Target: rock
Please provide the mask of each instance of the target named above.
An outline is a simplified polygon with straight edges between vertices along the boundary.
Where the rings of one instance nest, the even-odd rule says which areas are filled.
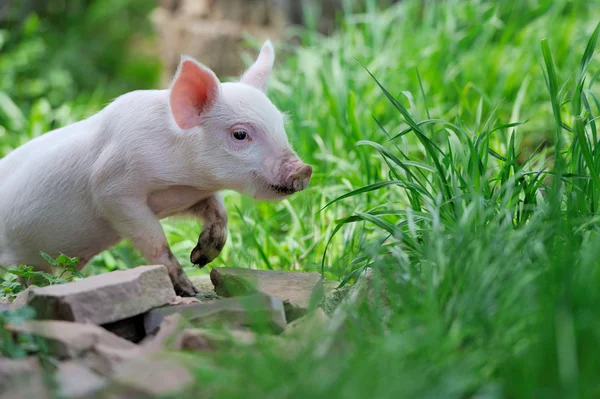
[[[118,349],[113,349],[108,347],[104,347],[100,350],[88,351],[79,356],[77,360],[82,364],[99,375],[105,377],[111,377],[119,364],[137,357],[142,352],[139,350],[129,350],[122,352]]]
[[[139,342],[147,336],[147,335],[144,325],[144,316],[143,314],[112,323],[103,325],[104,328],[119,336],[135,343]],[[210,285],[211,293],[206,290],[206,281],[198,287],[194,281],[193,283],[200,291],[197,297],[190,298],[177,296],[166,306],[188,305],[216,299],[217,296],[212,289],[212,283],[210,283],[209,275],[206,275],[206,279]]]
[[[165,317],[159,331],[155,337],[148,337],[141,345],[143,352],[149,354],[164,351],[200,351],[204,352],[211,351],[220,351],[235,354],[238,348],[256,345],[259,341],[267,347],[273,348],[276,352],[284,356],[290,356],[291,360],[304,349],[301,340],[295,341],[291,340],[286,337],[264,334],[260,335],[252,331],[246,330],[224,328],[220,326],[214,329],[208,328],[190,328],[188,323],[179,313]]]
[[[20,292],[12,302],[11,305],[11,309],[16,309],[25,306],[28,302],[29,296],[32,290],[41,288],[35,285],[31,285],[24,290]]]
[[[154,336],[149,336],[139,344],[145,354],[169,348],[170,349],[179,349],[177,342],[178,337],[184,328],[189,324],[180,313],[175,313],[164,317],[160,323],[160,327]]]
[[[198,290],[199,294],[194,297],[200,301],[207,301],[219,299],[219,297],[214,290],[212,282],[208,274],[203,274],[205,275],[189,276],[190,280]]]
[[[373,268],[368,268],[363,271],[359,280],[349,289],[347,294],[339,305],[331,315],[330,321],[327,325],[325,337],[320,341],[316,351],[318,356],[324,356],[329,353],[334,348],[338,348],[344,345],[343,339],[340,339],[349,324],[357,314],[357,306],[366,306],[364,310],[369,312],[374,323],[381,323],[382,328],[391,315],[391,309],[385,304],[389,299],[381,278],[377,279],[373,278],[376,274]]]
[[[9,300],[6,298],[0,298],[0,312],[8,310],[11,308],[11,304]]]
[[[51,398],[46,388],[41,368],[38,359],[34,357],[29,357],[24,359],[12,359],[0,358],[0,399],[29,399],[33,398],[40,399]]]
[[[145,353],[149,353],[164,350],[177,350],[184,349],[199,350],[203,351],[216,349],[217,344],[222,343],[230,338],[243,343],[254,342],[252,332],[238,330],[214,331],[198,328],[187,328],[190,324],[179,312],[168,316],[165,316],[156,335],[148,338],[141,343],[141,348]]]
[[[173,12],[177,10],[180,6],[182,0],[159,0],[159,6],[171,12]]]
[[[195,328],[197,329],[185,329],[179,336],[177,341],[178,349],[182,349],[204,351],[210,351],[215,350],[222,346],[231,348],[232,345],[253,345],[256,341],[256,336],[254,332],[243,330],[226,330],[217,331]]]
[[[300,317],[321,301],[323,294],[323,288],[321,274],[312,272],[287,272],[267,270],[255,270],[239,268],[213,268],[210,275],[213,284],[218,295],[229,297],[248,294],[257,291],[278,298],[284,302],[287,320],[292,321]]]
[[[361,300],[368,296],[371,284],[371,280],[373,273],[371,268],[367,268],[363,273],[359,280],[349,290],[347,295],[336,309],[331,316],[331,320],[330,329],[333,331],[343,328],[348,316],[349,308],[354,306]]]
[[[150,398],[167,396],[174,397],[183,397],[178,394],[182,393],[193,384],[194,380],[192,374],[188,371],[193,369],[192,364],[188,365],[181,356],[175,357],[166,353],[158,353],[150,355],[142,356],[126,363],[119,365],[115,371],[110,390],[122,393],[119,397],[127,398],[150,397]]]
[[[200,302],[201,301],[194,297],[184,297],[176,296],[176,298],[171,302],[168,305],[172,306],[177,305],[187,305]]]
[[[145,312],[155,307],[167,304],[175,298],[175,293],[166,268],[161,265],[156,266],[143,266],[127,270],[113,272],[90,277],[77,281],[64,284],[32,289],[28,297],[28,304],[36,310],[38,319],[48,319],[105,324],[125,319]]]
[[[314,334],[325,329],[329,319],[326,313],[320,308],[316,308],[315,310],[298,319],[295,320],[288,325],[282,335],[285,336],[291,336],[301,338],[310,334]]]
[[[55,374],[55,377],[60,397],[69,398],[83,398],[92,396],[103,389],[107,384],[107,380],[92,371],[87,367],[75,361],[68,361],[60,363]]]
[[[267,322],[270,328],[277,332],[282,331],[286,325],[286,318],[283,304],[279,299],[269,296],[259,294],[250,296],[185,305],[168,306],[154,309],[147,313],[144,322],[146,334],[154,334],[166,316],[178,313],[195,325],[206,325],[216,322],[226,325],[251,327],[261,325],[261,322]]]
[[[117,361],[127,360],[139,353],[139,349],[136,345],[113,334],[96,325],[52,320],[43,320],[41,321],[29,321],[17,324],[8,324],[4,327],[11,332],[21,334],[29,334],[46,339],[49,351],[53,355],[62,358],[74,358],[91,351],[110,360]]]
[[[189,350],[210,351],[215,350],[220,345],[226,345],[234,343],[249,345],[255,343],[255,334],[250,331],[234,329],[235,330],[212,330],[200,328],[189,328],[190,323],[179,313],[175,313],[164,317],[159,330],[155,336],[149,337],[139,345],[144,353],[150,353],[162,350],[178,350],[185,349]]]
[[[269,24],[270,11],[271,5],[271,0],[254,0],[250,1],[246,0],[218,0],[214,2],[211,14],[211,18],[216,20],[221,19],[235,21],[245,25],[256,25],[263,26]]]
[[[336,288],[339,286],[339,282],[329,281],[325,281],[324,284],[324,295],[320,305],[327,315],[331,315],[347,294],[351,286],[349,285],[345,285],[340,288]]]
[[[303,348],[301,340],[298,341],[287,339],[288,337],[277,336],[268,334],[257,334],[251,331],[235,329],[216,329],[194,328],[185,328],[177,337],[173,342],[171,349],[177,350],[200,351],[204,352],[217,351],[228,353],[235,355],[238,350],[243,350],[243,347],[248,347],[256,345],[260,342],[265,347],[271,348],[273,352],[289,358],[290,360],[295,358]]]
[[[240,51],[247,35],[256,38],[259,42],[269,39],[274,40],[281,35],[286,24],[281,8],[272,4],[272,0],[182,0],[180,6],[174,6],[171,2],[154,10],[151,19],[159,35],[157,55],[161,57],[164,65],[163,86],[168,86],[178,66],[181,54],[188,54],[214,70],[221,78],[239,76],[247,66]],[[256,57],[255,50],[252,57]]]
[[[193,18],[203,18],[208,16],[210,12],[211,7],[210,0],[181,0],[182,2],[179,11],[180,13]]]

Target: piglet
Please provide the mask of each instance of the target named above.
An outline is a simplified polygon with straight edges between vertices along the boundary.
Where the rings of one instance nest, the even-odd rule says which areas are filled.
[[[117,98],[102,110],[86,119],[47,133],[18,148],[0,160],[0,265],[27,264],[44,270],[49,267],[40,256],[40,250],[56,257],[61,253],[80,258],[81,268],[94,256],[128,238],[148,263],[166,265],[177,295],[194,296],[197,291],[170,250],[159,220],[172,215],[189,215],[203,220],[203,228],[191,257],[191,262],[202,267],[217,257],[227,240],[227,215],[220,191],[229,189],[260,199],[278,200],[306,188],[313,169],[300,160],[289,144],[282,115],[264,94],[274,61],[274,48],[267,40],[254,64],[244,73],[239,82],[221,83],[213,71],[191,58],[183,56],[169,90],[135,90]]]

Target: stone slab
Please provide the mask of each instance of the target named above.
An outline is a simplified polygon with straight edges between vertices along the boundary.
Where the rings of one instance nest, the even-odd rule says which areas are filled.
[[[195,381],[190,371],[194,367],[177,357],[161,352],[139,357],[118,366],[113,377],[111,391],[119,394],[109,395],[110,398],[130,398],[185,397],[193,396],[181,396]]]
[[[207,325],[215,322],[227,325],[248,326],[254,326],[265,320],[271,328],[277,332],[282,331],[287,324],[283,302],[275,297],[259,294],[242,297],[225,299],[214,301],[162,307],[151,310],[143,317],[146,334],[154,334],[157,330],[166,316],[179,313],[186,319],[196,325]]]
[[[229,267],[225,268],[213,268],[210,275],[217,294],[226,297],[245,295],[255,292],[260,292],[283,300],[288,322],[298,318],[305,314],[309,309],[319,304],[323,296],[323,287],[321,274],[312,272],[290,272],[267,270],[256,270],[240,268]]]
[[[72,399],[85,398],[89,398],[99,392],[106,387],[107,383],[106,379],[97,374],[84,365],[76,361],[70,360],[59,364],[55,373],[55,379],[58,386],[58,391],[59,397]]]
[[[27,299],[28,304],[36,310],[38,319],[48,319],[105,324],[125,319],[145,312],[155,307],[170,303],[176,296],[166,268],[160,264],[156,266],[142,266],[131,269],[103,274],[64,284],[31,289]]]
[[[112,357],[125,359],[134,355],[138,349],[136,345],[111,333],[96,325],[52,320],[36,320],[15,324],[6,324],[5,329],[13,333],[20,334],[29,334],[46,339],[50,354],[62,358],[75,358],[87,352],[92,351]]]
[[[14,359],[0,358],[0,399],[29,399],[33,398],[40,399],[45,399],[51,397],[46,387],[39,361],[36,357],[30,357],[23,359]]]

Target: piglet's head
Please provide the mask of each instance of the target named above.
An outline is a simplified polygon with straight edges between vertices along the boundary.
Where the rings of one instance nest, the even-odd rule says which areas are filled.
[[[274,48],[268,40],[263,46],[257,60],[243,75],[239,82],[221,83],[211,70],[190,58],[183,57],[170,89],[169,98],[171,112],[175,123],[183,136],[190,138],[189,145],[194,158],[192,163],[199,173],[210,175],[216,189],[232,189],[262,199],[278,199],[307,188],[313,169],[300,160],[289,144],[284,125],[284,116],[268,99],[265,92],[274,61]]]

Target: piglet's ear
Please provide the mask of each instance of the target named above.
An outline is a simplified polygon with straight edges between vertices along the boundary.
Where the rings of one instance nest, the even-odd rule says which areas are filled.
[[[205,113],[212,108],[217,101],[220,94],[220,83],[217,77],[211,70],[192,59],[191,58],[183,56],[170,89],[170,107],[174,118],[178,126],[182,129],[189,129],[200,124]]]
[[[268,39],[264,44],[256,61],[243,75],[241,79],[241,82],[257,88],[265,92],[267,85],[269,76],[273,67],[275,56],[274,48]]]

